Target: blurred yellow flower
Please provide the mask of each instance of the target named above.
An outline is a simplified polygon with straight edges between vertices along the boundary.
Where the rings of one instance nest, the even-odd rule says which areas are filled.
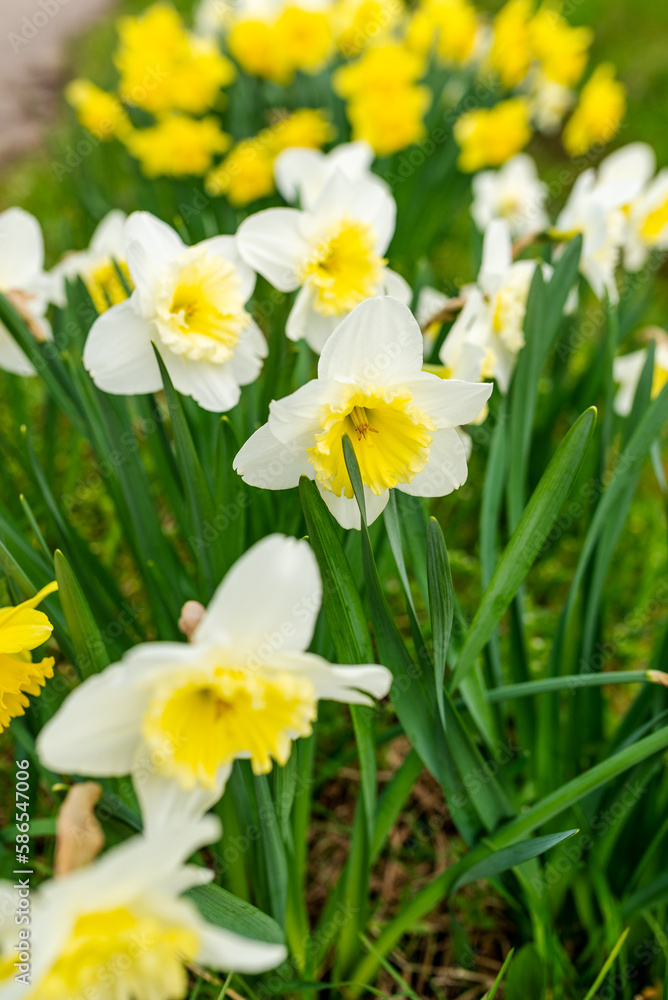
[[[177,11],[167,3],[159,2],[150,7],[141,16],[121,18],[118,23],[119,46],[115,54],[114,61],[120,75],[119,94],[123,101],[155,114],[173,111],[183,111],[198,115],[213,107],[219,95],[220,88],[230,83],[234,76],[234,69],[230,61],[222,55],[214,41],[194,35],[186,30]]]
[[[581,78],[586,66],[589,48],[593,40],[593,31],[587,27],[573,27],[559,14],[558,10],[545,4],[532,20],[530,26],[530,36],[533,55],[541,62],[544,75],[549,79],[566,87],[571,87],[577,84]]]
[[[242,206],[272,193],[274,189],[273,164],[274,156],[265,142],[257,137],[240,141],[217,167],[206,176],[205,189],[210,196],[225,196],[234,206]]]
[[[307,10],[295,5],[287,5],[275,20],[256,18],[241,18],[232,25],[228,38],[229,51],[245,72],[283,84],[289,83],[297,70],[313,73],[323,67],[333,50],[333,31],[329,18],[321,11]]]
[[[425,137],[426,132],[423,121],[423,117],[430,104],[432,95],[428,88],[420,86],[404,86],[393,92],[390,98],[382,92],[373,92],[349,103],[347,113],[352,126],[353,140],[363,139],[370,143],[377,155],[385,156],[401,150]]]
[[[198,120],[179,114],[172,114],[159,121],[156,125],[135,131],[125,139],[127,147],[133,156],[139,160],[143,173],[149,177],[165,176],[178,177],[190,175],[203,175],[210,167],[215,154],[225,152],[231,146],[231,137],[221,130],[218,119],[211,117]]]
[[[615,78],[615,68],[610,62],[599,65],[581,91],[579,103],[565,127],[563,134],[563,146],[571,156],[584,155],[593,145],[602,145],[610,141],[616,134],[626,109],[626,93],[624,85]]]
[[[66,100],[75,111],[78,119],[83,126],[100,140],[107,141],[118,135],[126,134],[132,128],[127,114],[116,96],[103,90],[90,81],[82,78],[78,78],[71,81],[66,87],[64,92]]]
[[[327,116],[322,110],[305,108],[297,110],[273,123],[270,128],[260,133],[275,154],[291,147],[320,148],[335,137],[335,131]]]
[[[404,9],[400,0],[335,0],[331,10],[331,16],[336,42],[342,54],[347,58],[352,58],[362,52],[370,42],[382,39],[397,22]]]
[[[275,157],[284,149],[295,147],[320,148],[334,137],[335,132],[325,113],[318,109],[300,109],[280,119],[254,137],[240,141],[222,162],[207,174],[205,184],[206,192],[213,196],[225,195],[234,206],[241,206],[271,194],[274,190],[273,166]]]
[[[448,63],[464,63],[471,57],[478,25],[475,8],[466,0],[423,0],[418,6],[409,24],[406,38],[408,47],[427,56],[436,40],[436,53],[441,60]]]
[[[11,719],[23,715],[29,703],[27,695],[39,695],[47,679],[53,676],[54,660],[51,656],[33,664],[29,652],[43,644],[51,635],[53,627],[48,618],[43,612],[35,610],[37,605],[49,595],[58,589],[57,583],[53,582],[42,589],[32,598],[18,605],[0,609],[0,733],[8,726]]]
[[[528,101],[524,98],[512,98],[501,102],[491,109],[481,109],[467,112],[458,119],[454,127],[454,136],[461,149],[458,164],[463,172],[473,172],[487,166],[500,166],[525,147],[531,137],[528,112]]]
[[[354,63],[341,67],[332,76],[332,87],[338,95],[346,99],[370,96],[370,92],[381,93],[388,95],[403,89],[419,80],[424,73],[425,61],[423,56],[410,50],[404,45],[398,42],[390,42],[368,50]]]
[[[530,26],[533,13],[533,0],[509,0],[494,18],[493,31],[493,38],[490,54],[490,62],[505,87],[511,89],[526,77],[531,63]]]

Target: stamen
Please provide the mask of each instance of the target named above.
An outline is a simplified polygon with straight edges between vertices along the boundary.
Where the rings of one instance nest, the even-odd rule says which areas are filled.
[[[357,433],[357,437],[358,441],[366,437],[368,431],[378,434],[378,429],[371,426],[367,413],[364,407],[355,406],[351,412],[350,417],[353,423]]]

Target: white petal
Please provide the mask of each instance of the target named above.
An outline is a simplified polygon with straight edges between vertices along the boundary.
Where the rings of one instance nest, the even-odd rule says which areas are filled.
[[[424,372],[418,376],[404,382],[405,387],[412,393],[414,403],[430,417],[438,429],[457,426],[471,422],[477,418],[491,395],[493,388],[493,383],[476,383],[454,379],[442,379],[435,375]]]
[[[268,346],[263,334],[255,322],[253,320],[242,334],[232,357],[227,363],[236,382],[241,386],[252,383],[258,376],[262,368],[262,362],[268,352]]]
[[[284,443],[275,438],[270,429],[269,424],[265,424],[254,433],[241,448],[234,460],[233,466],[246,484],[265,489],[281,490],[298,486],[300,475],[306,475],[313,479],[313,466],[307,461],[306,452],[307,444],[296,440]]]
[[[148,693],[137,689],[135,673],[130,665],[125,663],[110,667],[85,681],[68,696],[59,710],[40,732],[37,744],[39,756],[46,766],[59,773],[97,776],[124,775],[129,773],[138,746],[141,740],[141,722],[148,700]]]
[[[423,471],[417,474],[409,484],[401,484],[398,488],[403,492],[413,496],[436,497],[444,496],[458,488],[466,481],[467,473],[466,448],[454,427],[435,432],[430,448],[428,461]]]
[[[303,435],[314,435],[321,430],[318,418],[321,408],[336,390],[336,384],[322,379],[313,379],[286,397],[271,402],[270,407],[269,425],[271,432],[278,441],[287,443]]]
[[[382,296],[361,302],[336,329],[323,348],[318,368],[318,378],[350,380],[365,384],[383,385],[402,377],[407,378],[421,370],[423,361],[423,342],[420,327],[407,306],[392,297]]]
[[[376,235],[375,251],[379,254],[384,254],[394,233],[396,218],[396,204],[392,196],[385,187],[368,178],[352,181],[339,170],[335,170],[324,186],[313,207],[313,215],[317,218],[319,227],[324,232],[344,218],[359,220],[369,225]]]
[[[10,373],[25,376],[31,376],[35,374],[35,370],[32,364],[4,325],[0,322],[0,369]]]
[[[175,259],[184,249],[184,244],[176,232],[168,225],[147,212],[135,212],[129,216],[125,224],[124,233],[126,263],[137,291],[143,313],[148,316],[152,315],[156,281],[164,265]]]
[[[222,766],[217,773],[215,789],[210,789],[199,785],[193,790],[184,790],[176,779],[160,771],[160,760],[155,759],[152,751],[143,744],[137,751],[132,768],[133,783],[141,808],[145,829],[150,834],[158,834],[192,824],[203,817],[207,812],[221,797],[233,765]]]
[[[36,218],[20,208],[14,207],[0,213],[0,289],[28,289],[43,267],[44,261],[44,248],[42,231]]]
[[[240,386],[235,377],[234,367],[229,363],[218,364],[203,360],[195,360],[176,354],[167,348],[161,348],[161,355],[175,388],[181,393],[192,397],[204,409],[214,412],[225,412],[233,408],[240,398]]]
[[[308,653],[291,654],[276,657],[271,667],[309,678],[314,685],[316,696],[319,700],[331,700],[344,703],[357,704],[373,704],[373,699],[380,699],[388,694],[392,681],[392,674],[386,667],[374,664],[348,665],[334,665],[318,655]]]
[[[194,644],[222,644],[244,652],[249,660],[262,663],[278,651],[303,651],[310,645],[322,598],[322,587],[316,559],[307,542],[275,534],[254,545],[231,569],[215,593],[202,620],[193,637]]]
[[[202,964],[215,969],[245,973],[258,973],[270,970],[281,964],[287,958],[287,950],[284,945],[267,943],[249,939],[202,921],[198,928],[200,940],[200,949],[196,960]]]
[[[635,199],[655,172],[656,158],[652,147],[642,142],[634,142],[621,147],[604,158],[598,169],[598,187],[602,196],[610,208],[616,208]]]
[[[200,242],[197,248],[205,248],[211,253],[221,257],[233,264],[237,271],[241,286],[240,290],[244,303],[249,300],[255,287],[256,277],[254,270],[242,259],[237,242],[236,237],[230,236],[217,236]]]
[[[341,526],[346,529],[361,530],[361,519],[358,505],[355,498],[348,499],[345,495],[337,496],[329,490],[321,490],[321,495],[331,513]],[[388,489],[379,496],[373,493],[365,485],[364,490],[366,507],[367,525],[372,524],[383,511],[389,500],[390,493]]]
[[[385,294],[394,298],[406,305],[410,305],[413,295],[411,287],[405,279],[399,274],[386,267],[383,272],[383,285]]]
[[[483,242],[482,263],[477,283],[486,291],[494,291],[499,278],[512,265],[512,244],[508,223],[502,219],[494,219],[486,229]]]
[[[135,307],[136,300],[134,294],[130,299],[113,306],[96,319],[90,331],[84,348],[83,363],[97,387],[108,393],[126,395],[155,392],[162,388],[162,381],[151,341],[157,335],[154,326],[138,314]]]
[[[110,256],[118,260],[124,257],[124,235],[127,218],[126,214],[118,209],[112,209],[100,222],[94,232],[90,244],[90,248],[96,255],[105,256]]]
[[[253,214],[243,221],[237,232],[237,241],[240,254],[247,264],[273,284],[279,291],[290,292],[299,286],[298,267],[310,256],[311,248],[300,232],[302,213],[296,209],[284,208],[272,208]]]
[[[318,150],[294,147],[286,149],[279,153],[274,162],[274,176],[277,188],[286,202],[295,202],[301,195],[303,207],[314,199],[307,196],[313,187],[316,197],[319,190],[321,177],[324,176],[324,163],[325,155]],[[307,193],[306,199],[302,196]]]

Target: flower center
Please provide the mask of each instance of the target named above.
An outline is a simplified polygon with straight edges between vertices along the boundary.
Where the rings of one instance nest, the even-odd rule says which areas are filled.
[[[110,307],[123,301],[128,297],[126,287],[132,290],[132,282],[129,270],[125,261],[118,261],[118,267],[111,259],[92,270],[85,278],[85,283],[98,314],[102,313]],[[122,281],[119,273],[119,269],[123,277]]]
[[[651,397],[654,398],[660,393],[668,381],[668,370],[662,367],[655,362],[653,376],[651,391]]]
[[[187,992],[187,976],[183,963],[195,958],[199,949],[198,936],[191,929],[168,924],[151,915],[137,915],[124,907],[112,910],[87,914],[78,919],[65,946],[56,962],[30,995],[30,1000],[81,1000],[90,996],[100,1000],[115,1000],[120,996],[131,996],[136,1000],[152,1000],[156,997],[182,997]]]
[[[156,297],[156,320],[161,339],[174,353],[183,355],[193,360],[205,360],[220,364],[229,360],[233,355],[240,337],[251,321],[244,307],[239,278],[233,264],[218,256],[196,247],[186,251],[177,259],[168,275],[162,279]]]
[[[382,269],[386,261],[375,253],[375,235],[371,227],[355,220],[344,220],[319,243],[301,269],[300,278],[302,284],[308,282],[315,291],[314,308],[320,315],[331,316],[343,314],[365,299],[374,295],[378,289],[382,278]]]
[[[410,394],[404,391],[394,395],[389,391],[375,389],[368,391],[352,390],[340,405],[330,404],[323,407],[320,416],[321,431],[316,437],[316,444],[307,451],[308,459],[314,467],[317,482],[338,496],[343,493],[350,499],[354,494],[345,463],[342,443],[344,434],[349,436],[354,449],[363,483],[377,496],[401,483],[409,483],[425,466],[428,460],[434,426],[428,415],[412,404]]]
[[[268,773],[272,768],[272,758],[282,765],[289,759],[292,739],[311,734],[311,724],[317,715],[317,702],[311,681],[286,672],[269,670],[248,670],[218,666],[193,676],[192,672],[177,675],[155,695],[144,718],[143,735],[152,750],[159,754],[165,771],[176,778],[185,789],[193,789],[197,783],[213,789],[219,769],[240,756],[250,758],[254,774]]]
[[[657,238],[668,224],[668,199],[664,203],[649,213],[645,219],[641,228],[641,234],[649,243]]]

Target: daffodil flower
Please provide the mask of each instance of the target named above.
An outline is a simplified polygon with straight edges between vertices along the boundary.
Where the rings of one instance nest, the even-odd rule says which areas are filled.
[[[49,302],[56,298],[57,281],[44,271],[44,244],[41,229],[36,219],[22,209],[15,207],[0,213],[0,292],[8,297],[37,340],[51,339],[51,329],[45,315]],[[0,321],[0,369],[24,376],[34,375],[34,367],[4,325]]]
[[[321,603],[321,583],[315,558],[308,543],[273,534],[257,544],[236,563],[219,587],[189,643],[153,642],[134,647],[119,664],[90,679],[73,692],[39,736],[39,752],[43,761],[56,771],[99,776],[131,773],[148,827],[165,827],[202,813],[221,797],[235,758],[249,758],[256,774],[268,773],[274,761],[286,764],[293,740],[310,734],[319,698],[371,705],[370,695],[382,698],[390,687],[391,675],[384,666],[334,666],[308,651]]]
[[[193,397],[205,410],[226,411],[238,402],[241,386],[255,381],[267,352],[265,339],[245,307],[256,283],[252,269],[240,259],[234,237],[219,235],[188,248],[172,228],[149,214],[139,211],[128,218],[124,231],[125,258],[135,289],[130,299],[113,306],[95,321],[84,348],[84,364],[99,389],[116,395],[156,392],[163,386],[151,341],[156,343],[176,390]]]
[[[319,150],[294,147],[283,150],[274,161],[274,175],[277,189],[288,203],[299,202],[301,207],[307,209],[315,205],[322,190],[337,170],[354,184],[362,180],[373,182],[389,193],[387,184],[371,172],[370,168],[374,158],[374,150],[368,142],[360,141],[339,144],[327,154]]]
[[[5,1000],[28,997],[32,1000],[71,1000],[88,996],[103,1000],[131,997],[135,1000],[178,1000],[186,995],[189,986],[185,964],[193,962],[216,969],[256,973],[276,967],[286,958],[285,946],[253,940],[205,922],[192,901],[180,895],[187,889],[212,880],[211,870],[183,862],[200,847],[220,837],[220,822],[211,816],[195,824],[160,832],[160,837],[136,836],[107,852],[101,858],[72,873],[51,879],[31,894],[31,945],[27,979],[21,979],[19,955],[24,948],[15,919],[19,900],[16,886],[0,882],[0,996]]]
[[[410,289],[402,278],[387,268],[383,256],[395,231],[396,207],[393,198],[383,186],[368,180],[352,183],[337,169],[325,184],[313,205],[309,209],[271,208],[252,215],[241,224],[237,234],[240,253],[246,262],[281,291],[288,292],[300,288],[286,325],[287,336],[293,340],[306,339],[313,350],[319,354],[338,323],[366,298],[386,293],[408,302],[410,298]]]
[[[637,388],[647,357],[647,347],[615,358],[613,364],[613,379],[620,385],[613,402],[614,411],[622,416],[627,416],[631,411]],[[668,338],[663,331],[659,331],[661,338],[656,341],[653,375],[651,391],[652,399],[660,392],[668,381]]]
[[[131,280],[124,257],[125,249],[123,233],[126,219],[125,213],[119,210],[111,210],[101,221],[93,233],[89,246],[86,250],[66,254],[51,272],[57,278],[71,280],[78,276],[84,281],[98,313],[102,313],[110,306],[123,301],[128,297],[124,282],[119,275],[120,270],[127,285],[131,287]],[[60,304],[65,305],[65,297],[63,288]]]
[[[29,703],[28,695],[39,695],[47,680],[53,676],[54,657],[47,657],[36,663],[32,662],[30,652],[48,640],[54,628],[45,613],[36,610],[37,605],[49,595],[58,589],[57,583],[53,582],[42,589],[32,598],[18,605],[0,609],[0,733],[8,726],[11,719],[23,715]]]
[[[547,227],[548,219],[544,208],[547,197],[547,186],[539,180],[534,160],[527,154],[522,153],[514,157],[497,170],[482,171],[474,176],[472,183],[474,197],[471,208],[471,213],[478,229],[484,232],[493,219],[502,218],[507,220],[511,235],[515,237],[529,233],[539,233]]]
[[[356,455],[364,487],[369,524],[383,511],[393,487],[414,496],[442,496],[461,486],[468,476],[465,450],[455,428],[476,419],[492,391],[492,385],[442,379],[422,370],[423,350],[421,330],[407,306],[389,296],[370,299],[357,307],[340,325],[325,345],[318,366],[318,377],[285,398],[271,403],[269,421],[244,444],[233,464],[246,483],[270,489],[284,489],[296,486],[302,474],[314,480],[330,510],[345,528],[360,528],[359,513],[344,459],[343,437],[348,434]]]
[[[528,293],[537,261],[529,260],[513,261],[509,226],[506,220],[496,219],[489,224],[484,236],[482,263],[475,285],[463,287],[462,294],[466,300],[465,306],[444,341],[439,356],[444,365],[466,373],[469,378],[494,377],[503,393],[507,391],[517,355],[524,343],[523,327]],[[549,268],[543,264],[545,272],[549,274]]]

